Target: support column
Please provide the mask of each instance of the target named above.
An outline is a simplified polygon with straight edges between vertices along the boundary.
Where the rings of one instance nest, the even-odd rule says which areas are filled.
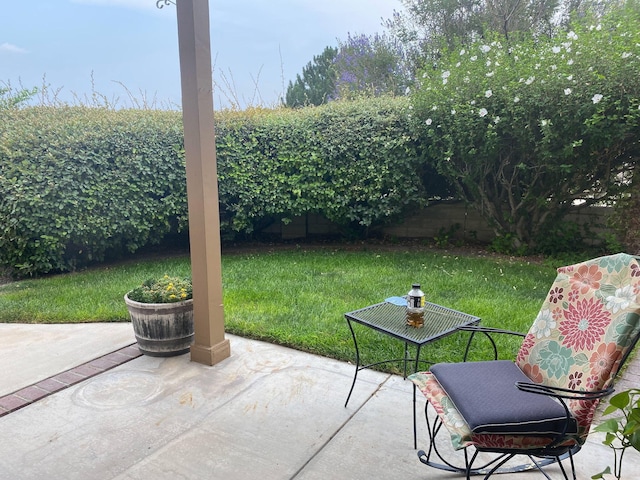
[[[193,285],[195,342],[191,349],[191,360],[211,366],[230,356],[230,343],[225,339],[222,281],[219,207],[214,127],[209,12],[208,0],[177,0],[177,13],[182,95],[182,104],[185,145],[191,262]]]

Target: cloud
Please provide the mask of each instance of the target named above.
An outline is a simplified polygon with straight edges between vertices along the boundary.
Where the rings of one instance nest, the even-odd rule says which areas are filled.
[[[156,10],[156,0],[71,0],[71,3],[112,7],[120,7],[141,10]]]
[[[17,46],[6,42],[1,44],[0,45],[0,53],[5,52],[9,53],[22,54],[28,53],[26,49]]]

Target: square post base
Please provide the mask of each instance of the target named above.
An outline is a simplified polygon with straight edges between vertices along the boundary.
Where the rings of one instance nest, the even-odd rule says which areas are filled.
[[[228,339],[226,339],[221,342],[211,347],[195,344],[190,347],[191,361],[210,366],[214,365],[229,357],[231,353],[230,350],[230,343]]]

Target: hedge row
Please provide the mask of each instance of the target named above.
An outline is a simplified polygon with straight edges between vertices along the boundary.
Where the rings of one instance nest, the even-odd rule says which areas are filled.
[[[88,107],[34,108],[0,110],[0,236],[0,268],[21,276],[69,270],[123,251],[132,252],[145,245],[161,241],[166,234],[188,228],[182,122],[179,112],[93,109]],[[256,110],[217,113],[216,125],[222,237],[253,234],[273,221],[285,221],[307,212],[320,213],[352,233],[365,234],[372,228],[400,218],[407,209],[422,204],[427,196],[447,193],[447,185],[424,166],[419,148],[409,133],[407,100],[386,98],[297,110]],[[432,185],[426,193],[425,184]]]
[[[181,160],[182,131],[175,115],[161,112],[147,112],[94,110],[86,108],[29,108],[1,112],[4,128],[0,135],[0,265],[19,274],[34,274],[52,271],[64,271],[124,249],[133,251],[150,242],[158,240],[172,228],[171,222],[182,217],[186,208],[185,196],[184,167]]]

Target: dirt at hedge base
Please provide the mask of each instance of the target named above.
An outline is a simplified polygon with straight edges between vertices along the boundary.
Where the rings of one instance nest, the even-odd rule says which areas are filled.
[[[371,240],[350,242],[330,241],[290,241],[268,242],[252,242],[222,245],[222,254],[231,254],[254,253],[274,251],[327,250],[358,251],[365,251],[369,250],[394,252],[411,251],[438,253],[449,255],[497,259],[540,264],[544,262],[545,257],[541,255],[520,256],[508,255],[489,251],[486,246],[478,245],[468,245],[437,247],[424,239],[404,239],[400,241]]]

